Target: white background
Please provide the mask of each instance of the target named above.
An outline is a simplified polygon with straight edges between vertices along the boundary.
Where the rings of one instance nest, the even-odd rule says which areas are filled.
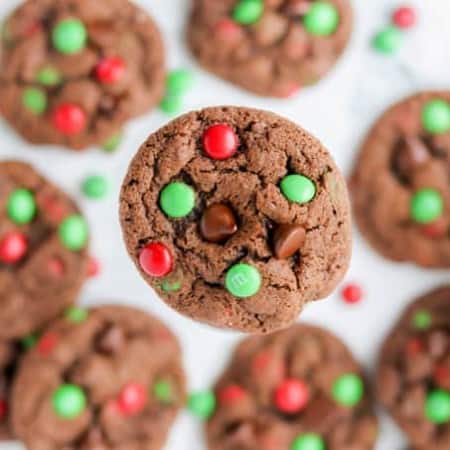
[[[356,14],[355,29],[350,47],[334,72],[316,87],[308,89],[292,100],[268,100],[247,94],[221,81],[199,69],[185,48],[183,34],[189,4],[188,0],[139,0],[140,4],[150,12],[164,32],[169,68],[193,68],[197,85],[186,98],[185,110],[220,104],[244,105],[268,109],[293,119],[321,139],[331,151],[344,172],[348,174],[359,143],[375,118],[392,102],[420,89],[450,87],[450,2],[446,0],[411,0],[420,10],[420,24],[415,30],[407,33],[402,50],[395,56],[380,55],[370,49],[370,40],[375,32],[388,23],[390,11],[400,3],[396,0],[352,0]],[[52,148],[35,148],[21,141],[4,123],[0,123],[0,158],[12,157],[31,161],[44,173],[79,199],[92,227],[92,252],[101,260],[103,267],[101,276],[88,282],[81,296],[82,303],[86,305],[112,301],[141,307],[163,318],[178,335],[183,345],[185,365],[191,389],[204,389],[210,386],[223,368],[235,343],[241,338],[238,334],[216,330],[190,321],[169,310],[140,278],[125,252],[118,223],[117,202],[119,187],[131,157],[145,138],[168,120],[161,112],[156,112],[132,122],[121,151],[112,156],[96,150],[80,154]],[[372,375],[381,341],[402,309],[417,295],[450,279],[447,271],[427,271],[407,265],[394,264],[383,260],[371,250],[355,231],[354,258],[347,279],[360,283],[367,292],[364,301],[356,306],[348,306],[342,303],[337,292],[329,299],[308,307],[301,319],[328,326],[347,343]],[[167,450],[205,449],[200,424],[183,412],[172,431]],[[87,174],[97,173],[106,174],[114,185],[109,199],[98,202],[81,198],[79,191],[80,182]],[[382,431],[377,450],[400,450],[406,444],[397,428],[382,414]],[[18,0],[0,0],[0,19],[17,4]],[[12,444],[1,444],[0,449],[11,450],[18,448]]]

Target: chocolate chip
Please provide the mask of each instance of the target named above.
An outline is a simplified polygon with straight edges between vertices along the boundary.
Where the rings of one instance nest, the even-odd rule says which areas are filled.
[[[429,161],[431,157],[428,148],[420,138],[412,137],[407,137],[398,146],[395,156],[395,168],[399,173],[401,175],[409,178],[413,170]]]
[[[98,347],[101,351],[112,354],[117,353],[122,349],[125,341],[124,331],[119,327],[115,325],[111,325],[101,336],[98,343]]]
[[[104,440],[101,430],[98,428],[94,428],[89,431],[84,440],[82,444],[82,450],[108,450]]]
[[[299,225],[293,225],[285,224],[279,226],[274,233],[273,242],[273,248],[276,258],[281,259],[285,259],[290,257],[296,253],[300,249],[301,249],[305,241],[306,235],[305,229]]]
[[[440,330],[432,331],[428,337],[428,345],[430,353],[434,358],[440,358],[444,356],[448,348],[448,335],[444,331]]]
[[[234,234],[238,229],[235,217],[233,211],[227,205],[221,204],[213,204],[204,211],[200,224],[200,230],[202,235],[207,241],[216,243],[223,242]]]
[[[283,8],[283,12],[291,16],[301,16],[306,14],[311,6],[311,2],[308,0],[288,0]]]

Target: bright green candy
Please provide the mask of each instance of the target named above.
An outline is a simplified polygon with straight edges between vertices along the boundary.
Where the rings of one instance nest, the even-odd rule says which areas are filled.
[[[61,83],[62,79],[62,77],[60,73],[57,69],[51,67],[47,67],[42,69],[37,73],[36,80],[40,83],[45,86],[55,86]]]
[[[310,202],[314,197],[316,193],[316,189],[315,185],[312,180],[303,175],[293,174],[294,175],[289,175],[283,178],[281,182],[281,190],[284,196],[290,201],[302,204]]]
[[[88,317],[88,315],[89,315],[87,310],[79,307],[71,307],[66,310],[65,315],[66,319],[73,323],[81,323],[85,321]]]
[[[304,17],[303,21],[305,28],[309,34],[316,36],[328,36],[334,33],[339,25],[340,19],[337,8],[331,3],[326,1],[316,1],[311,6]]]
[[[438,99],[427,102],[422,111],[422,124],[425,130],[433,134],[441,134],[450,131],[450,104],[443,100]]]
[[[421,224],[427,224],[433,222],[442,215],[444,207],[442,196],[438,191],[430,188],[425,188],[415,192],[411,200],[410,209],[410,214],[413,220]]]
[[[157,381],[153,387],[153,392],[156,398],[160,401],[165,404],[170,404],[172,401],[172,387],[170,383],[166,381],[163,380]]]
[[[163,188],[160,198],[160,206],[166,215],[172,218],[181,218],[189,215],[194,208],[195,204],[195,191],[189,186],[182,182],[172,182]]]
[[[40,115],[44,113],[47,107],[47,97],[45,92],[37,88],[27,88],[23,91],[22,100],[23,106],[30,111],[36,115]]]
[[[333,385],[332,392],[334,400],[339,404],[348,407],[352,407],[357,405],[361,400],[363,396],[364,392],[364,386],[363,382],[360,377],[354,374],[345,374],[336,380]]]
[[[183,100],[181,96],[176,96],[166,95],[159,105],[161,110],[168,115],[175,115],[182,111],[183,107]]]
[[[28,350],[34,347],[37,343],[39,338],[38,337],[36,334],[30,334],[22,339],[21,341],[22,347]]]
[[[209,418],[214,412],[216,407],[216,399],[214,393],[210,391],[205,391],[191,394],[188,399],[188,408],[191,413],[200,418],[205,420]]]
[[[262,281],[259,271],[251,265],[241,263],[233,266],[227,271],[225,282],[226,289],[235,297],[244,298],[250,297],[258,293],[261,287]]]
[[[19,224],[25,224],[30,223],[33,219],[36,213],[36,203],[33,195],[30,191],[26,189],[21,188],[13,191],[8,198],[7,207],[8,216],[14,223]]]
[[[79,387],[72,384],[63,384],[53,392],[52,402],[53,408],[57,416],[63,419],[74,419],[80,415],[85,410],[86,404],[86,397],[84,391]]]
[[[180,281],[176,281],[164,280],[161,284],[161,288],[164,292],[169,293],[176,292],[181,289],[181,283]]]
[[[378,33],[376,35],[373,42],[373,46],[377,51],[388,54],[393,53],[398,50],[403,40],[403,35],[401,31],[397,28],[393,26],[389,26]]]
[[[107,152],[112,152],[116,151],[119,146],[122,142],[123,136],[122,132],[118,132],[112,136],[104,143],[102,148]]]
[[[77,19],[66,19],[59,22],[52,30],[52,41],[55,48],[60,52],[64,54],[75,54],[85,48],[87,40],[87,32],[83,23]]]
[[[177,70],[171,71],[167,77],[166,84],[166,91],[168,96],[175,96],[184,95],[193,85],[193,77],[191,72],[182,68]]]
[[[413,326],[417,329],[421,330],[425,330],[429,328],[431,326],[432,322],[432,318],[430,314],[426,311],[417,311],[413,318]]]
[[[106,196],[108,192],[109,188],[108,180],[104,176],[98,175],[88,176],[83,182],[82,185],[82,192],[88,197],[94,199],[100,199]]]
[[[298,436],[294,441],[291,446],[291,450],[325,450],[325,444],[323,439],[319,435],[312,433],[305,433]]]
[[[433,423],[439,425],[448,423],[450,420],[450,395],[446,390],[438,389],[431,392],[427,397],[425,404],[425,414],[428,420]]]
[[[82,216],[74,214],[74,215],[69,216],[60,224],[59,229],[59,236],[62,243],[66,248],[72,251],[78,251],[84,248],[88,240],[88,228],[87,224],[85,220]]]
[[[250,25],[256,23],[261,17],[264,11],[264,4],[262,0],[240,0],[234,8],[232,16],[235,21],[241,24],[246,25]]]

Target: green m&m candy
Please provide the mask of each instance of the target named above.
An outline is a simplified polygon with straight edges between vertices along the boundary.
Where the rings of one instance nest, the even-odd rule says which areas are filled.
[[[419,330],[424,330],[428,329],[431,325],[432,323],[432,319],[431,314],[426,311],[422,310],[416,312],[413,317],[412,323],[414,327],[415,328]]]
[[[48,87],[55,86],[61,83],[62,79],[61,73],[55,68],[49,67],[45,67],[38,72],[36,77],[36,81],[43,85]]]
[[[441,389],[437,389],[429,393],[426,399],[425,406],[425,415],[428,420],[433,423],[440,425],[448,423],[450,420],[450,393],[446,391]]]
[[[22,96],[22,103],[25,108],[29,111],[36,115],[40,115],[44,113],[47,107],[47,96],[45,92],[37,88],[29,87],[24,90]]]
[[[31,335],[26,336],[21,340],[21,344],[24,349],[28,350],[34,347],[37,343],[39,339],[38,335],[34,334],[29,334]]]
[[[36,213],[36,204],[34,196],[30,191],[26,189],[21,188],[13,191],[10,195],[8,199],[7,206],[7,210],[8,216],[10,220],[17,224],[25,224],[30,223],[33,219]]]
[[[317,434],[313,433],[303,433],[296,438],[292,444],[291,450],[325,450],[325,443],[323,439]]]
[[[176,95],[174,96],[170,95],[166,95],[160,103],[159,108],[166,114],[172,116],[178,114],[183,108],[183,100],[182,96]]]
[[[382,53],[389,54],[393,53],[398,50],[403,40],[403,35],[401,31],[397,28],[393,26],[390,26],[377,33],[373,41],[373,47],[378,51]]]
[[[153,393],[156,398],[162,403],[166,404],[170,404],[172,402],[173,398],[172,385],[168,382],[163,380],[159,380],[154,384],[153,389]]]
[[[160,197],[160,204],[161,208],[168,217],[173,218],[181,218],[189,215],[194,208],[195,204],[195,192],[190,186],[182,182],[172,182],[163,188]]]
[[[250,25],[256,23],[261,17],[264,11],[264,5],[263,0],[240,0],[235,7],[232,14],[233,19],[237,22],[244,25]]]
[[[428,132],[434,134],[441,134],[450,131],[450,104],[443,100],[437,99],[426,103],[422,110],[422,124],[424,129]]]
[[[65,219],[61,223],[59,227],[59,237],[63,245],[68,249],[72,251],[78,251],[84,248],[87,243],[88,239],[88,227],[86,222],[84,218],[79,215],[76,214],[69,216]]]
[[[60,21],[53,29],[52,32],[52,41],[55,48],[60,52],[64,54],[75,54],[85,48],[88,35],[85,26],[80,20],[71,18]]]
[[[234,296],[240,298],[246,298],[257,294],[261,287],[262,281],[259,271],[251,265],[241,263],[233,266],[227,272],[225,280],[225,288]]]
[[[332,394],[335,401],[339,404],[348,407],[352,407],[357,405],[361,400],[364,394],[364,385],[362,379],[358,376],[354,374],[345,374],[336,379],[333,385],[332,390]]]
[[[187,405],[190,412],[201,419],[205,420],[209,418],[214,412],[216,407],[216,399],[214,393],[211,391],[205,391],[203,392],[198,392],[190,394]]]
[[[184,95],[193,85],[193,77],[191,72],[185,69],[172,70],[167,77],[166,82],[166,91],[168,96],[177,96]]]
[[[86,404],[86,397],[84,391],[78,386],[71,384],[63,384],[54,391],[52,398],[53,409],[57,416],[63,419],[74,419],[80,415],[85,410]]]
[[[331,3],[327,1],[317,1],[312,3],[305,16],[304,17],[303,21],[305,28],[309,34],[316,36],[329,36],[335,32],[340,22],[339,14],[337,8]]]
[[[314,197],[316,193],[316,187],[312,180],[307,177],[303,175],[293,174],[294,175],[289,175],[283,178],[280,185],[282,193],[288,200],[293,202],[302,204],[310,202]]]
[[[443,214],[444,204],[441,194],[436,190],[429,188],[424,188],[415,192],[411,200],[410,207],[410,215],[413,220],[421,224],[427,224],[432,222],[439,218]]]
[[[69,321],[73,323],[81,323],[85,321],[88,317],[88,312],[86,309],[74,306],[69,308],[68,308],[65,313],[65,318]]]
[[[108,192],[109,188],[108,180],[104,176],[98,175],[93,175],[88,177],[83,181],[82,186],[82,192],[89,198],[96,199],[100,199],[106,196]]]

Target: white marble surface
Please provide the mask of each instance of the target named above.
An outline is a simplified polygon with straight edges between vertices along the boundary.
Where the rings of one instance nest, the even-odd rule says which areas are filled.
[[[406,36],[402,51],[395,56],[381,56],[370,50],[369,41],[374,32],[387,23],[390,10],[400,2],[396,0],[353,0],[356,13],[356,25],[351,45],[333,74],[316,87],[306,90],[294,100],[278,101],[258,98],[234,88],[199,69],[184,47],[183,29],[188,7],[188,0],[139,0],[141,4],[156,18],[165,36],[170,68],[190,67],[196,72],[197,87],[186,98],[186,110],[217,104],[237,104],[268,109],[289,117],[317,135],[329,148],[344,171],[349,170],[360,140],[378,114],[393,101],[421,89],[450,86],[450,2],[446,0],[410,0],[420,8],[420,26]],[[102,261],[103,271],[101,277],[88,282],[81,296],[81,301],[87,305],[108,301],[124,302],[144,308],[162,317],[177,333],[183,343],[185,363],[191,389],[207,388],[224,367],[233,346],[241,336],[237,334],[215,330],[189,321],[167,308],[139,277],[125,253],[117,218],[117,197],[120,184],[131,156],[148,134],[166,122],[167,118],[158,111],[132,123],[121,152],[111,157],[98,151],[76,154],[59,149],[36,149],[24,143],[0,122],[0,158],[13,157],[31,161],[50,177],[79,199],[92,227],[93,251]],[[416,295],[449,279],[446,271],[427,271],[407,265],[392,264],[383,260],[370,250],[355,231],[354,259],[347,279],[361,283],[367,293],[363,303],[353,307],[344,306],[336,293],[329,299],[307,308],[301,319],[327,326],[345,340],[371,373],[375,364],[377,352],[382,339],[403,307]],[[182,414],[172,432],[166,450],[205,448],[200,425],[186,414]],[[103,173],[108,175],[115,187],[109,199],[98,203],[81,198],[79,191],[80,180],[88,173]],[[381,412],[382,430],[377,450],[401,450],[406,443],[396,428]],[[15,0],[0,0],[0,17],[4,17],[19,1]],[[12,450],[21,447],[9,443],[0,445],[0,450]]]

